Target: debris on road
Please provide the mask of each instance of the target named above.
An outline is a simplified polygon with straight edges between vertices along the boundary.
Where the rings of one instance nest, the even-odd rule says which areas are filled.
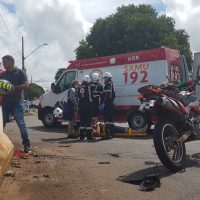
[[[110,164],[110,162],[98,162],[98,164]]]
[[[133,174],[132,174],[127,177],[127,176],[120,179],[121,181],[132,184],[139,185],[139,190],[142,191],[151,191],[158,187],[160,187],[160,180],[161,170],[158,165],[156,165],[153,167],[141,170],[138,171]]]
[[[33,157],[38,157],[38,153],[37,155],[36,152],[33,152]]]
[[[11,163],[11,167],[20,168],[21,168],[21,163],[16,162],[12,161]]]
[[[14,177],[15,176],[15,172],[9,169],[9,170],[6,171],[4,175],[4,176],[9,177]]]
[[[114,157],[119,157],[119,154],[115,153],[110,153],[108,154]]]
[[[19,150],[15,149],[14,154],[15,157],[19,159],[28,159],[29,156],[34,154],[32,152],[30,153],[25,153]]]
[[[34,164],[38,164],[42,162],[38,160],[37,159],[34,163]]]
[[[49,178],[49,175],[47,174],[43,174],[43,177],[48,178]]]
[[[71,145],[60,145],[57,147],[71,147]]]
[[[139,186],[139,190],[142,191],[151,191],[155,189],[156,187],[160,187],[160,180],[158,174],[151,174],[145,177],[145,178]]]

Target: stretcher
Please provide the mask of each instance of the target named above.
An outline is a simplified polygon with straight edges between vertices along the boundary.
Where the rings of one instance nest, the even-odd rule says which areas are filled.
[[[147,136],[147,127],[146,125],[143,129],[137,130],[133,130],[132,128],[126,127],[114,126],[114,137],[132,137],[143,136]],[[103,124],[99,124],[99,127],[94,135],[96,137],[101,137],[105,135],[105,126]]]

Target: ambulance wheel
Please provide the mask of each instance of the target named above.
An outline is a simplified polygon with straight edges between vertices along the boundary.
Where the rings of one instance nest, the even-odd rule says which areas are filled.
[[[128,121],[129,127],[133,129],[134,130],[138,130],[143,128],[147,125],[149,129],[150,124],[149,126],[149,121],[147,115],[144,113],[139,112],[135,112],[133,113],[128,117]]]
[[[45,127],[54,127],[58,125],[60,123],[58,122],[57,122],[53,115],[53,110],[47,109],[45,110],[44,111],[42,121],[42,122]]]

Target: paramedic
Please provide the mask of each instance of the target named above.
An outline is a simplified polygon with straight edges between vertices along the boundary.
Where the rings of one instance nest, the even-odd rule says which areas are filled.
[[[92,103],[93,105],[92,98],[92,94],[91,79],[89,75],[85,75],[83,78],[82,83],[78,88],[79,109],[80,117],[80,140],[84,140],[85,137],[87,137],[87,140],[91,140],[95,139],[92,134],[92,129],[91,125],[92,119],[92,113],[90,112],[92,109]]]
[[[91,75],[92,79],[92,84],[91,82],[92,90],[93,103],[92,114],[92,130],[94,135],[97,131],[98,124],[96,123],[98,123],[99,107],[101,99],[101,98],[103,91],[103,87],[101,83],[100,82],[100,77],[98,73],[94,73]]]
[[[68,94],[68,98],[72,101],[73,105],[73,110],[72,108],[73,113],[72,118],[73,119],[69,120],[68,129],[68,138],[77,138],[77,135],[75,134],[75,130],[74,128],[77,116],[78,108],[78,102],[77,91],[80,84],[80,81],[78,80],[74,80],[72,83],[72,87],[69,89]]]
[[[105,136],[101,138],[103,139],[112,139],[114,130],[114,124],[112,118],[113,113],[114,109],[115,90],[115,88],[112,80],[112,76],[109,72],[105,72],[103,76],[104,81],[104,85],[102,97],[102,101],[101,102],[105,105],[104,108],[105,132]]]

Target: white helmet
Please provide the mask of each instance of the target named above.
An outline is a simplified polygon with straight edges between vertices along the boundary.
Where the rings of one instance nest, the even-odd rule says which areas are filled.
[[[92,76],[92,80],[95,82],[98,82],[100,79],[100,77],[98,73],[94,73],[90,76]]]
[[[54,109],[53,114],[55,117],[62,117],[63,116],[63,112],[61,108],[58,107]]]
[[[103,76],[103,78],[110,78],[111,80],[112,76],[110,73],[110,72],[105,72]]]
[[[91,82],[91,77],[89,75],[85,75],[82,80],[84,82],[89,82],[87,83]]]

